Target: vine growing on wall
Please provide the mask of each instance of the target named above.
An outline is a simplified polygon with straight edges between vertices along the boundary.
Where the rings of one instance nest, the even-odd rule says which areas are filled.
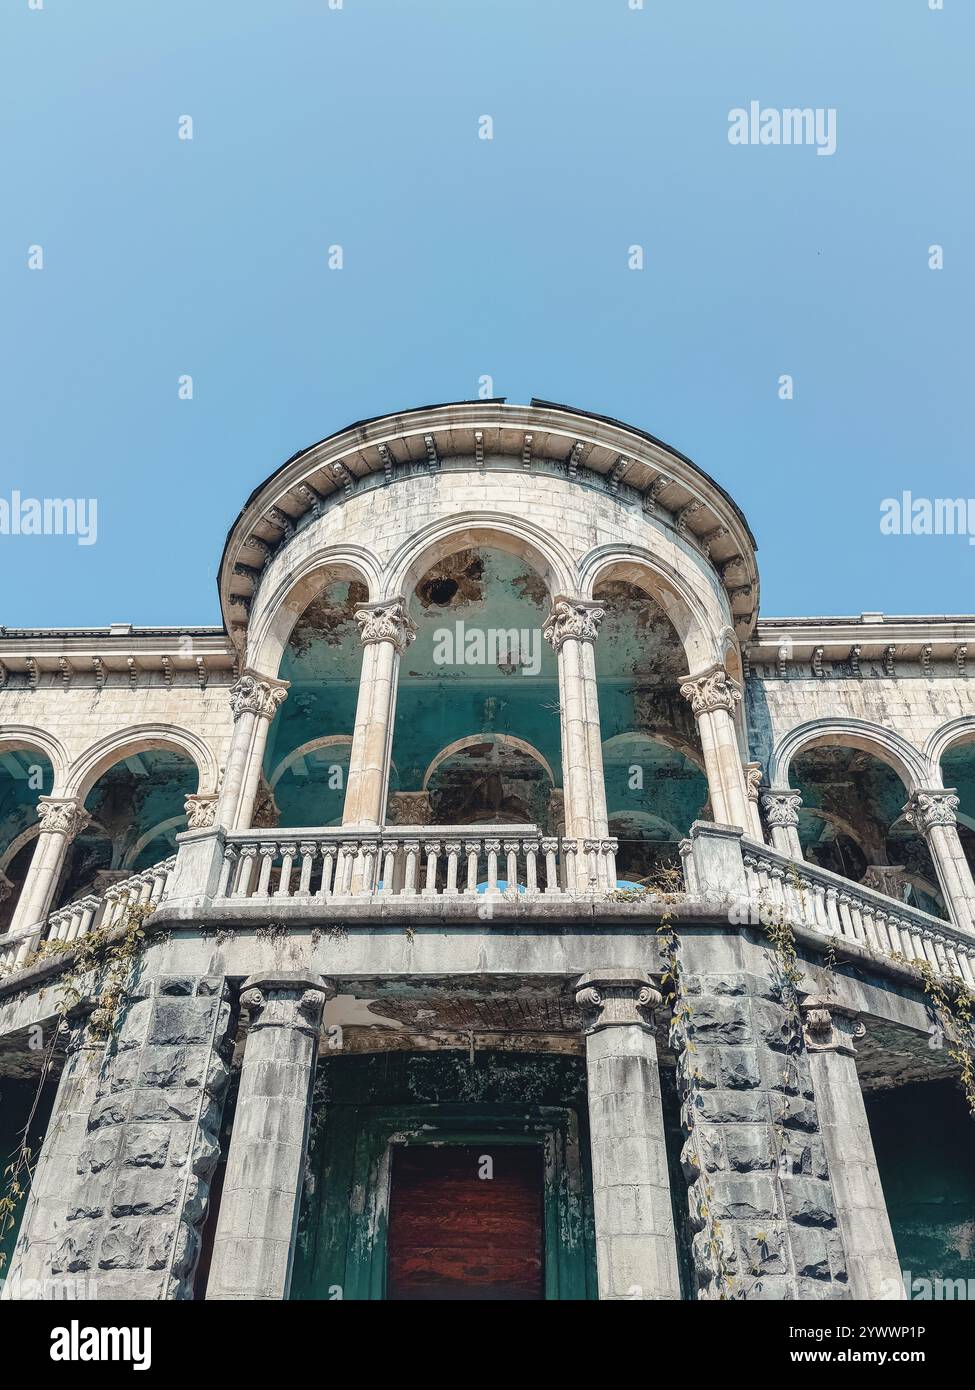
[[[696,1241],[695,1262],[703,1264],[720,1300],[733,1296],[734,1279],[725,1244],[722,1224],[714,1210],[714,1191],[699,1144],[694,1118],[698,1109],[702,1077],[693,1059],[697,1050],[693,1038],[692,1009],[683,976],[679,939],[674,926],[674,906],[682,896],[682,880],[677,868],[664,868],[655,875],[654,886],[664,905],[657,932],[664,969],[661,976],[664,998],[671,1011],[669,1041],[675,1053],[683,1093],[682,1102],[687,1137],[682,1158],[697,1175],[688,1188],[691,1219],[704,1241]]]
[[[936,1027],[930,1045],[942,1047],[959,1069],[959,1079],[970,1114],[975,1120],[975,995],[958,976],[947,977],[938,973],[929,960],[909,960],[899,953],[896,958],[911,966],[920,974],[927,999],[935,1018]]]
[[[25,960],[23,968],[58,955],[72,956],[57,984],[59,995],[51,1033],[45,1052],[28,1118],[19,1136],[19,1143],[3,1172],[3,1185],[0,1189],[0,1241],[13,1228],[19,1208],[32,1182],[36,1158],[30,1146],[30,1134],[51,1069],[60,1036],[68,1028],[68,1016],[92,991],[85,991],[85,982],[95,975],[95,1004],[86,1024],[90,1039],[108,1042],[116,1030],[125,1003],[126,991],[145,940],[144,922],[155,908],[147,903],[130,905],[120,925],[98,928],[77,942],[45,942]],[[0,1251],[0,1271],[7,1256]]]

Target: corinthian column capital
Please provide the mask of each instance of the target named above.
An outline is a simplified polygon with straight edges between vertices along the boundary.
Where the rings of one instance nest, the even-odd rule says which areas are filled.
[[[960,804],[959,798],[953,789],[917,789],[902,809],[906,819],[923,836],[934,826],[950,826],[956,824],[956,811]]]
[[[699,675],[685,678],[680,687],[680,693],[690,703],[693,713],[697,716],[722,709],[732,713],[742,698],[741,688],[722,666],[718,666]]]
[[[854,1009],[841,1005],[832,998],[807,995],[800,1005],[805,1046],[809,1052],[835,1052],[855,1055],[855,1041],[865,1036],[866,1027]]]
[[[335,984],[319,976],[309,976],[299,972],[279,972],[271,975],[254,975],[245,980],[240,997],[241,1004],[247,1008],[250,1016],[250,1032],[271,1028],[288,1028],[318,1036],[324,1005],[336,992]]]
[[[606,611],[597,604],[584,600],[559,596],[554,599],[552,611],[543,628],[543,637],[557,653],[566,639],[595,642],[600,624]]]
[[[40,833],[52,833],[64,835],[69,842],[90,823],[91,817],[84,809],[80,800],[76,798],[58,798],[42,796],[38,800],[37,811],[40,822]]]
[[[786,790],[773,790],[762,795],[761,801],[769,827],[797,827],[799,822],[799,812],[802,802],[801,793],[788,789]]]
[[[360,627],[360,638],[363,645],[387,641],[392,643],[398,653],[402,654],[417,635],[417,627],[408,613],[404,598],[397,598],[374,604],[363,604],[356,609],[355,618]]]
[[[234,722],[238,721],[242,714],[248,713],[271,720],[287,696],[287,682],[283,682],[246,669],[230,691],[230,703]]]

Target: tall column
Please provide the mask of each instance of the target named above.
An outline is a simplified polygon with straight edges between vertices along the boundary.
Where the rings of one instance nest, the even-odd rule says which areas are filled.
[[[855,1012],[825,998],[806,997],[802,1005],[804,1035],[821,1133],[823,1138],[838,1223],[843,1242],[852,1298],[867,1300],[903,1300],[905,1296],[901,1269],[893,1238],[856,1067],[854,1041],[866,1031]]]
[[[269,725],[286,697],[289,684],[247,668],[230,691],[230,702],[235,725],[231,746],[215,815],[215,822],[231,831],[249,828],[261,772]]]
[[[37,802],[40,827],[31,861],[11,923],[11,931],[36,925],[44,921],[50,909],[68,849],[75,836],[89,824],[90,818],[79,798],[60,798],[41,796]]]
[[[602,1300],[679,1300],[680,1291],[657,1056],[651,1010],[662,1002],[648,975],[638,970],[608,970],[587,972],[576,984],[576,1001],[587,1016],[586,1053],[593,1182],[598,1293]]]
[[[608,821],[595,668],[594,646],[604,609],[588,601],[557,596],[542,635],[557,653],[558,667],[565,822],[565,836],[571,840],[602,840],[608,837]],[[576,886],[582,892],[588,887],[588,868],[585,854],[576,857],[579,877]],[[601,887],[612,890],[616,884],[604,883]]]
[[[355,721],[342,824],[378,826],[384,823],[397,693],[399,658],[415,637],[417,629],[407,611],[405,599],[399,597],[385,602],[361,605],[356,610],[363,650]]]
[[[772,788],[762,796],[762,804],[771,834],[773,848],[794,860],[803,860],[803,855],[798,833],[798,818],[802,802],[800,793],[788,788]]]
[[[696,719],[706,769],[713,815],[716,822],[737,826],[748,833],[751,823],[746,784],[735,731],[733,716],[735,707],[743,696],[739,686],[722,666],[716,666],[696,676],[688,676],[680,686],[681,693],[689,702]]]
[[[44,1140],[37,1161],[9,1270],[0,1272],[0,1300],[30,1301],[98,1297],[97,1281],[72,1245],[69,1215],[78,1202],[71,1184],[79,1168],[88,1137],[87,1122],[98,1091],[100,1071],[106,1050],[106,1038],[95,1038],[87,1025],[96,1002],[89,997],[73,1010],[68,1021],[61,1021],[59,1026],[67,1035],[66,1057]]]
[[[322,1013],[327,998],[334,996],[336,988],[319,976],[307,976],[297,971],[250,976],[244,983],[241,1000],[252,1016],[245,1046],[239,1090],[206,1295],[208,1300],[281,1300],[287,1298],[290,1285]]]
[[[903,809],[907,819],[926,840],[951,917],[957,926],[975,932],[975,882],[957,831],[956,811],[960,803],[954,789],[919,789],[914,792]]]

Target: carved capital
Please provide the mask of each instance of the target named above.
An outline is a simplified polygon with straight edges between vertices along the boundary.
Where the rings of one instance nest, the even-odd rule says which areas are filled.
[[[565,641],[569,639],[595,642],[600,624],[606,611],[595,603],[558,596],[554,601],[552,611],[543,628],[543,637],[557,653]]]
[[[746,786],[748,799],[757,804],[759,800],[759,792],[763,777],[761,763],[751,762],[745,765]]]
[[[360,638],[363,645],[379,642],[391,642],[399,654],[403,653],[416,636],[417,628],[409,614],[403,599],[398,598],[384,603],[362,605],[356,609],[355,617],[360,629]]]
[[[920,833],[925,836],[933,826],[948,826],[956,824],[956,812],[960,804],[959,798],[953,789],[935,789],[927,790],[919,789],[913,793],[903,808],[905,818]]]
[[[288,1028],[314,1035],[318,1034],[326,1001],[335,996],[336,988],[333,983],[320,976],[306,975],[301,972],[279,972],[275,974],[260,974],[251,976],[244,981],[240,998],[250,1015],[250,1032],[257,1032],[270,1027]]]
[[[594,1032],[611,1027],[638,1026],[652,1032],[653,1010],[662,1003],[662,995],[653,985],[649,975],[639,970],[598,970],[588,972],[577,981],[575,999],[585,1018],[587,1031]]]
[[[424,791],[419,792],[396,792],[389,796],[387,819],[390,824],[404,826],[421,826],[433,823],[433,810],[430,794]]]
[[[213,826],[218,798],[216,794],[192,794],[185,797],[184,807],[188,829],[192,830],[209,828]]]
[[[855,1041],[865,1035],[866,1029],[855,1010],[840,1004],[832,998],[809,995],[800,1004],[803,1022],[803,1036],[807,1050],[813,1052],[835,1052],[846,1055],[856,1055]]]
[[[40,822],[40,833],[51,833],[64,835],[69,841],[87,827],[91,819],[78,799],[42,796],[38,798],[37,811]]]
[[[689,677],[680,685],[680,693],[690,704],[695,717],[723,709],[731,714],[742,697],[741,688],[723,667],[717,667],[697,677]]]
[[[232,688],[230,694],[231,712],[236,723],[245,712],[271,720],[287,696],[287,684],[251,671],[245,671]]]
[[[801,793],[791,790],[771,791],[762,795],[761,802],[767,823],[770,827],[783,828],[797,827],[799,822],[799,812],[802,802]]]

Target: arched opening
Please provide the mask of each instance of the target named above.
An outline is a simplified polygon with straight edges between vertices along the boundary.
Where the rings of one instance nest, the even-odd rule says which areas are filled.
[[[199,770],[190,757],[171,748],[147,748],[126,753],[97,777],[86,794],[83,807],[91,819],[68,848],[53,906],[57,907],[87,893],[102,893],[112,883],[145,869],[176,852],[176,835],[186,828],[185,801],[199,786]]]
[[[401,824],[535,823],[547,834],[559,831],[561,760],[558,679],[555,654],[541,635],[552,604],[544,579],[522,556],[503,549],[473,544],[441,556],[421,574],[407,603],[418,634],[401,661],[393,746],[398,779],[390,791],[386,819]]]
[[[975,874],[975,731],[949,747],[942,756],[940,765],[944,787],[953,787],[960,801],[956,813],[958,834],[969,866]]]
[[[280,679],[290,682],[288,695],[269,728],[260,787],[251,821],[255,827],[337,826],[341,825],[357,702],[362,649],[354,610],[369,598],[365,585],[357,579],[333,578],[308,603],[290,631],[278,672]]]
[[[5,747],[0,753],[0,933],[9,929],[33,855],[37,825],[37,804],[39,796],[52,794],[54,772],[50,760],[36,748],[24,747]]]
[[[862,883],[937,916],[948,917],[927,843],[903,816],[902,809],[908,798],[908,787],[891,765],[865,748],[825,743],[802,748],[792,759],[789,784],[802,794],[798,833],[805,858],[854,882]]]
[[[678,686],[688,667],[686,650],[672,622],[653,599],[628,578],[602,578],[593,593],[605,611],[596,646],[596,671],[603,746],[604,772],[610,833],[618,839],[617,874],[620,887],[637,886],[679,866],[678,842],[686,836],[694,820],[708,815],[708,789],[695,719]]]

